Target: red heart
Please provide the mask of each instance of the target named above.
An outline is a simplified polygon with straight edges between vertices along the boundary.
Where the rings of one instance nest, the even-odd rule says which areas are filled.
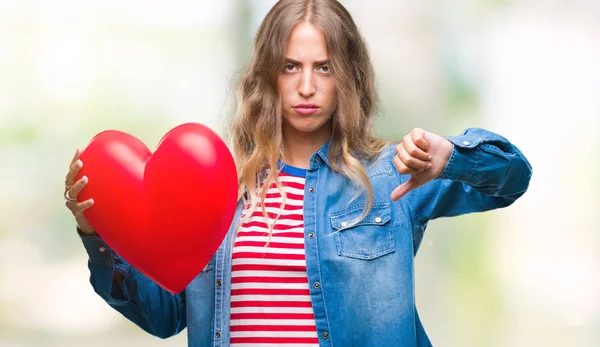
[[[174,128],[162,138],[154,154],[138,139],[124,132],[112,130],[101,132],[92,139],[80,157],[84,165],[77,179],[85,174],[89,178],[89,182],[79,195],[79,202],[93,197],[95,204],[84,212],[86,218],[105,242],[134,267],[171,293],[179,293],[201,272],[218,248],[227,232],[235,212],[238,188],[236,168],[231,153],[218,135],[205,126],[195,123],[187,123]]]

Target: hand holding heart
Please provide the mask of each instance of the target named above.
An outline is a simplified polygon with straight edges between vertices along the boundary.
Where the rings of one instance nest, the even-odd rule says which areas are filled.
[[[105,131],[95,136],[81,154],[77,150],[66,178],[65,196],[67,207],[72,211],[80,228],[87,234],[97,232],[109,246],[135,268],[172,293],[181,292],[204,267],[222,242],[232,221],[237,199],[237,174],[233,158],[223,141],[207,127],[196,123],[187,123],[174,128],[163,137],[154,153],[135,137],[119,131]]]
[[[68,194],[71,199],[66,201],[66,205],[72,213],[75,218],[77,225],[85,235],[93,235],[95,232],[89,221],[85,218],[84,211],[93,205],[94,202],[92,198],[82,202],[78,202],[78,195],[87,183],[87,176],[84,176],[75,182],[75,177],[77,177],[83,165],[82,161],[79,158],[81,154],[81,150],[77,149],[75,154],[70,164],[68,172],[65,179],[65,190],[64,194]]]
[[[410,174],[410,179],[397,187],[391,194],[391,200],[396,201],[413,189],[417,188],[432,180],[437,178],[443,171],[450,157],[453,147],[452,143],[446,139],[440,136],[422,129],[416,128],[407,134],[396,148],[396,154],[394,158],[394,163],[398,171],[402,174]]]

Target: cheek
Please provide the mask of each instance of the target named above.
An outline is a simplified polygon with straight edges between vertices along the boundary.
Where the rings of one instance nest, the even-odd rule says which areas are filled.
[[[336,102],[337,97],[335,83],[328,83],[325,89],[324,88],[326,98],[329,104],[334,105]]]
[[[280,81],[282,82],[278,82],[278,92],[283,103],[284,101],[284,104],[289,97],[290,97],[291,89],[290,83],[288,82]]]

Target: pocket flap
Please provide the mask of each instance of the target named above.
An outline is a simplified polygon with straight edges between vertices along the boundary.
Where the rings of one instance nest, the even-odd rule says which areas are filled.
[[[339,231],[352,227],[364,225],[383,225],[390,221],[391,217],[391,208],[389,203],[381,203],[377,204],[374,204],[370,212],[363,220],[358,223],[354,224],[360,217],[363,211],[364,206],[355,206],[333,214],[331,216],[331,223],[333,228]]]

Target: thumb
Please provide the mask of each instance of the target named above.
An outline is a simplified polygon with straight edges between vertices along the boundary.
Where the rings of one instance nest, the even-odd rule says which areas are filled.
[[[390,197],[392,201],[396,201],[398,200],[412,190],[418,187],[420,185],[411,177],[408,181],[402,184],[395,188],[393,192],[391,193]]]

